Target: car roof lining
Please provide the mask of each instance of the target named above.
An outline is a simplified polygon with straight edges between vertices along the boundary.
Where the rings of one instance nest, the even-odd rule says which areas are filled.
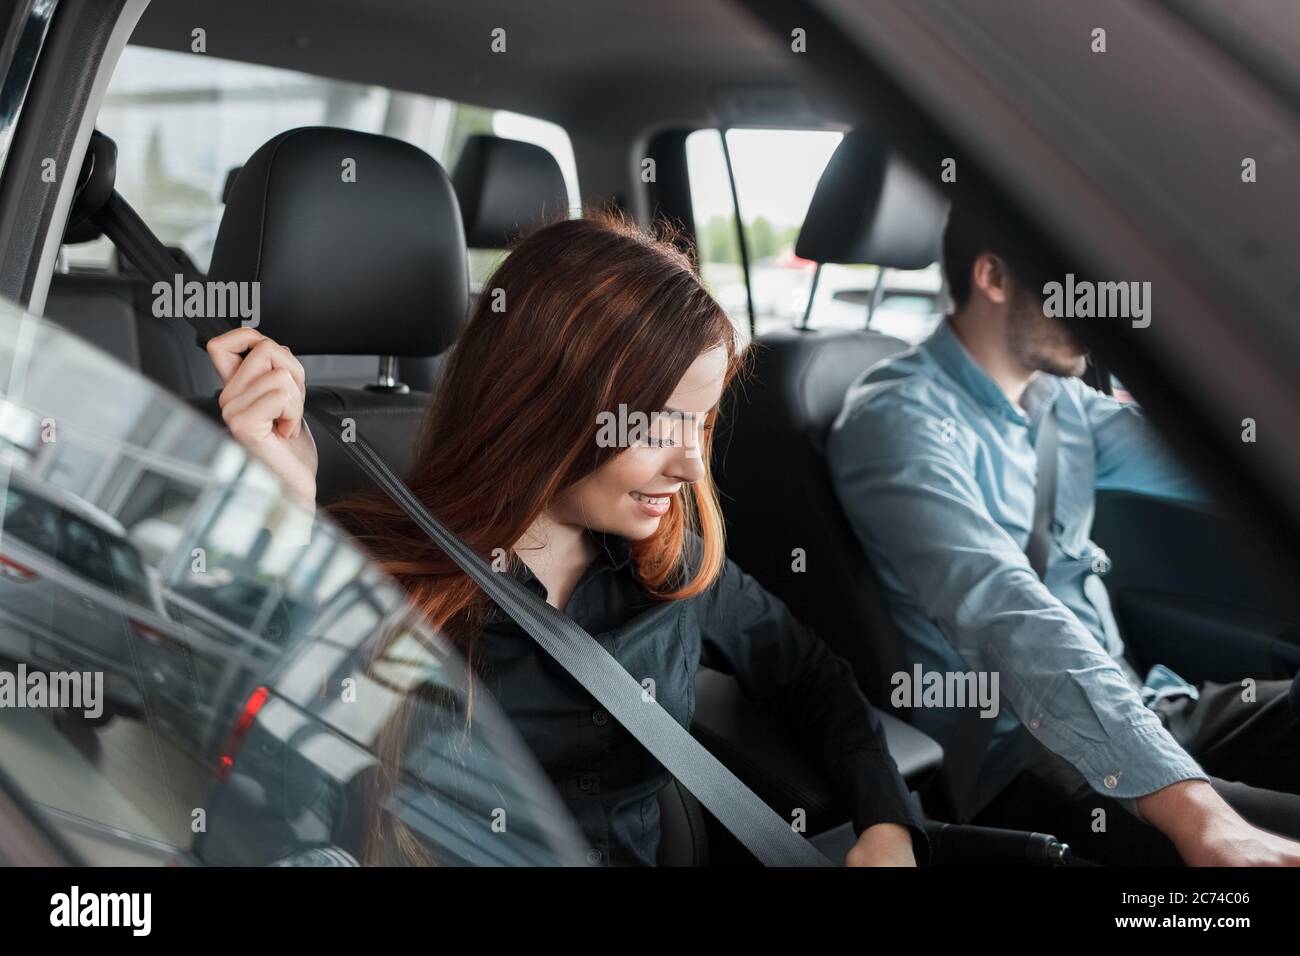
[[[205,28],[207,54],[512,111],[553,121],[569,129],[643,131],[672,123],[711,125],[736,121],[728,114],[736,99],[727,92],[765,91],[769,122],[799,125],[846,125],[858,118],[804,66],[803,58],[738,5],[681,0],[532,0],[527,4],[494,0],[277,0],[272,13],[263,0],[171,0],[150,4],[131,42],[154,48],[190,52],[194,28]],[[492,29],[506,29],[506,53],[491,52]]]

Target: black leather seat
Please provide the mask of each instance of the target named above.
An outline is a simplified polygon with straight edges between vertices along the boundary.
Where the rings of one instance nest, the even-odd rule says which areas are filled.
[[[45,316],[146,375],[150,379],[179,396],[213,394],[220,386],[220,382],[206,355],[196,347],[193,331],[184,322],[154,317],[152,310],[152,284],[136,273],[77,273],[53,275],[47,297]]]
[[[568,193],[562,172],[554,156],[544,148],[533,144],[484,134],[469,136],[452,172],[452,180],[459,202],[465,226],[467,246],[474,249],[505,249],[521,234],[537,223],[566,215],[569,207]]]
[[[450,181],[436,161],[414,146],[388,137],[330,128],[303,128],[279,134],[256,151],[236,178],[216,239],[209,278],[216,281],[256,281],[260,283],[260,330],[300,355],[378,355],[420,359],[439,354],[453,342],[465,319],[468,293],[467,256],[460,210]],[[307,403],[350,418],[394,469],[404,473],[411,462],[420,421],[430,397],[426,392],[376,388],[309,385]],[[370,484],[329,439],[319,436],[318,498],[324,503]],[[345,159],[355,166],[355,182],[342,175]]]
[[[824,440],[850,385],[866,368],[908,347],[902,340],[871,331],[785,329],[756,339],[752,373],[729,393],[714,448],[713,465],[727,522],[729,553],[852,664],[866,695],[879,707],[887,707],[890,674],[905,669],[906,656],[873,572],[839,504],[824,458]],[[898,269],[921,269],[937,259],[945,204],[929,185],[899,164],[882,141],[865,127],[845,136],[822,176],[795,248],[798,255],[818,262],[867,263]]]

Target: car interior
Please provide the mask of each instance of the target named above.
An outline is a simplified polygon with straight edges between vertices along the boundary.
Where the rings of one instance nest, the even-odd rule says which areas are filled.
[[[308,407],[351,420],[397,474],[409,468],[422,417],[487,271],[528,230],[587,208],[623,208],[644,223],[671,222],[752,348],[751,367],[725,397],[712,463],[725,513],[729,554],[846,658],[886,726],[890,752],[931,820],[956,822],[947,792],[956,766],[938,743],[887,709],[889,675],[905,669],[905,651],[874,571],[836,500],[823,446],[849,384],[874,363],[911,348],[940,321],[946,303],[936,264],[949,201],[916,161],[920,122],[902,100],[872,112],[844,82],[847,48],[826,43],[831,69],[815,70],[789,48],[791,28],[830,24],[762,4],[615,1],[518,5],[384,0],[330,3],[278,0],[272,15],[250,0],[111,0],[96,11],[73,3],[47,43],[93,38],[103,58],[77,96],[51,82],[36,92],[85,106],[68,113],[61,143],[80,173],[60,230],[47,292],[31,287],[20,301],[220,425],[219,380],[188,324],[156,313],[161,264],[187,278],[260,283],[261,331],[290,348],[307,369]],[[1300,670],[1300,591],[1278,541],[1257,533],[1243,508],[1212,509],[1102,492],[1092,537],[1109,553],[1126,555],[1105,579],[1134,664],[1165,662],[1191,680],[1233,680],[1242,672],[1287,679]],[[810,835],[841,827],[847,817],[812,761],[725,674],[701,670],[693,735],[781,815],[804,807]],[[679,783],[664,790],[661,865],[746,864],[748,854]],[[371,481],[341,449],[319,441],[318,503],[369,487]],[[103,227],[122,228],[121,202],[134,210],[136,241],[168,258],[137,261]],[[187,175],[203,216],[186,220],[162,193]],[[323,189],[342,155],[356,160],[357,190]],[[1144,401],[1163,381],[1121,367]],[[1089,381],[1110,392],[1112,364],[1096,360]],[[819,136],[812,172],[789,157]],[[243,141],[260,134],[242,156],[228,156],[222,136]],[[436,149],[411,131],[448,128]],[[807,574],[792,571],[792,553],[810,554]],[[567,157],[548,147],[558,134],[572,147]],[[1017,863],[989,845],[984,860]],[[280,96],[269,77],[298,89]]]

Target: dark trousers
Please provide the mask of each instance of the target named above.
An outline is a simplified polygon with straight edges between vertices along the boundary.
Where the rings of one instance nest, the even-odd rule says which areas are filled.
[[[1185,697],[1160,702],[1155,709],[1170,732],[1210,776],[1212,785],[1244,819],[1263,829],[1300,841],[1300,721],[1288,706],[1289,681],[1259,681],[1254,702],[1243,702],[1241,684],[1203,684],[1198,701]],[[1049,833],[1071,845],[1077,858],[1112,865],[1177,865],[1181,862],[1171,842],[1155,828],[1139,820],[1118,801],[1094,790],[1074,767],[1032,740],[1028,766],[972,822],[983,825]],[[1098,810],[1104,810],[1104,830],[1099,825]]]

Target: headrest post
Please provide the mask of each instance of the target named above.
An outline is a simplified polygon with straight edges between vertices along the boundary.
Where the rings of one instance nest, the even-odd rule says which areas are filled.
[[[806,331],[809,327],[810,317],[812,311],[822,269],[822,262],[817,262],[812,278],[807,304],[799,324],[797,328],[802,331]]]
[[[409,387],[398,379],[399,367],[399,361],[397,356],[389,355],[381,355],[379,359],[378,379],[376,383],[367,386],[367,390],[378,392],[406,394],[410,392]]]
[[[876,281],[872,288],[868,301],[868,307],[866,321],[864,328],[869,329],[876,310],[883,298],[885,281],[887,274],[890,270],[884,266],[879,266]]]

